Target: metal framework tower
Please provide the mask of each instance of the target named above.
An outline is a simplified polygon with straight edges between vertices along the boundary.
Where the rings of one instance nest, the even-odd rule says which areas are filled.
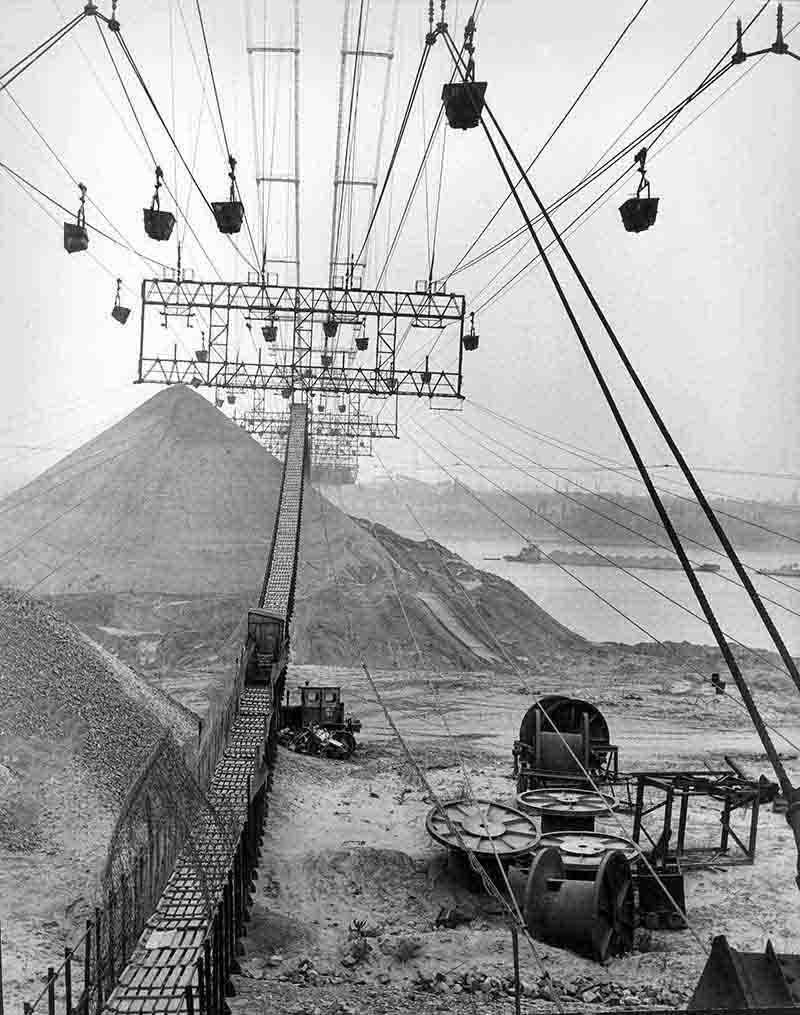
[[[263,281],[300,284],[301,272],[300,223],[300,153],[299,130],[300,73],[300,0],[292,0],[289,5],[272,4],[273,15],[267,16],[267,0],[263,0],[260,32],[256,30],[253,8],[256,0],[246,0],[247,54],[255,153],[258,164],[256,180],[262,226]],[[269,247],[281,237],[285,247]]]

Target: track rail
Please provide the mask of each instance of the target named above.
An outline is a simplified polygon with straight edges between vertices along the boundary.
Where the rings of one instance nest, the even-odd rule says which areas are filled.
[[[225,750],[214,771],[208,795],[208,807],[197,817],[161,897],[103,1010],[121,1015],[212,1014],[222,1012],[232,973],[237,972],[237,943],[248,911],[274,757],[274,714],[282,690],[285,652],[281,671],[269,685],[243,688]],[[279,504],[259,605],[289,621],[292,613],[298,560],[304,480],[308,469],[307,406],[292,405]]]

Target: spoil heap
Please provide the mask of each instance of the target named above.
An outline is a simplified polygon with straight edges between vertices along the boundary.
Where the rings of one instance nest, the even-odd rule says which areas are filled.
[[[49,606],[7,590],[0,590],[0,920],[5,930],[4,959],[7,1001],[23,981],[28,983],[52,961],[60,942],[72,939],[80,921],[94,904],[94,887],[105,857],[111,831],[128,788],[168,728],[180,742],[196,732],[196,724],[189,716],[118,661],[93,644]]]
[[[281,464],[197,392],[179,385],[161,391],[138,409],[0,504],[0,582],[59,596],[58,604],[87,631],[124,656],[152,666],[212,664],[222,645],[238,650],[240,630],[232,631],[260,588],[280,490]],[[543,648],[569,648],[582,642],[506,582],[470,568],[450,554],[456,577],[445,574],[437,548],[406,540],[401,545],[391,531],[359,525],[309,488],[305,500],[293,643],[297,661],[351,664],[354,653],[345,618],[348,614],[369,661],[380,666],[419,666],[418,643],[426,666],[467,669],[502,664],[503,654],[464,596],[465,586],[473,589],[492,629],[498,621],[507,652],[529,656]],[[404,609],[416,636],[409,635]]]

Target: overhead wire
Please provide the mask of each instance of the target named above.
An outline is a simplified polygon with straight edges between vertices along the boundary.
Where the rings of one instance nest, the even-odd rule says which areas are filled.
[[[598,303],[511,146],[489,105],[485,103],[481,124],[496,160],[547,270],[551,281],[583,352],[663,523],[703,612],[712,628],[717,643],[756,728],[783,790],[788,796],[793,792],[792,785],[750,691],[704,591],[692,569],[671,519],[652,482],[650,474],[563,288],[531,223],[530,218],[489,128],[490,123],[514,164],[550,229],[618,354],[675,458],[690,477],[691,473],[632,366]],[[751,599],[762,617],[790,675],[800,688],[800,674],[768,615],[740,565],[736,570],[745,576],[744,581]],[[724,532],[720,535],[718,522],[708,506],[709,518],[733,564],[738,560]],[[462,81],[465,77],[461,57],[446,33],[444,37]],[[699,500],[703,496],[692,475],[693,491]],[[800,824],[794,831],[798,842],[800,862]]]
[[[650,0],[644,0],[618,35],[612,45],[551,131],[547,138],[539,148],[527,166],[527,171],[531,170],[572,113],[641,14]],[[447,276],[448,278],[456,272],[491,226],[507,203],[510,195],[506,195],[490,217],[488,221],[472,241],[467,249]]]
[[[591,497],[609,504],[614,508],[640,519],[650,526],[660,526],[658,521],[620,501],[592,489],[559,471],[543,465],[516,448],[509,445],[492,435],[488,435],[465,419],[461,422],[494,444],[502,447],[533,465],[536,469],[544,471],[587,493]],[[656,547],[672,552],[670,547],[658,540],[610,515],[592,508],[583,500],[574,497],[543,480],[534,473],[505,458],[479,442],[479,446],[489,450],[507,464],[566,499],[595,514]],[[708,552],[721,556],[725,556],[724,552],[697,539],[678,529],[681,538]],[[721,572],[716,572],[716,576],[741,588],[740,582]],[[796,612],[784,604],[768,598],[767,601],[792,613]],[[794,592],[800,591],[798,587],[782,581],[777,582]],[[760,573],[758,569],[751,565],[747,565],[748,569],[754,573]],[[766,578],[774,576],[761,575]]]
[[[87,11],[83,10],[49,37],[10,67],[0,75],[0,93],[7,89],[18,78],[56,45],[83,20],[90,15]]]

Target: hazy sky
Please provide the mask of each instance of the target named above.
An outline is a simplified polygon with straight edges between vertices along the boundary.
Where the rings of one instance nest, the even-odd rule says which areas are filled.
[[[771,55],[759,65],[734,69],[687,111],[664,140],[673,136],[739,76],[739,83],[651,163],[652,192],[662,198],[657,225],[642,235],[625,234],[616,209],[630,187],[604,205],[571,239],[571,247],[691,462],[698,465],[800,473],[797,418],[800,402],[797,181],[800,147],[795,131],[800,65]],[[0,488],[27,478],[156,392],[153,387],[132,387],[138,346],[137,289],[147,271],[142,261],[95,235],[88,254],[65,254],[59,210],[54,223],[0,170],[3,356],[0,390],[6,418],[0,427]],[[88,21],[9,89],[71,172],[89,186],[89,195],[140,252],[172,263],[175,247],[146,239],[140,217],[152,191],[153,172],[95,26]],[[466,394],[539,430],[625,460],[620,441],[544,270],[539,267],[480,316],[481,347],[465,359]],[[487,99],[525,162],[537,150],[640,2],[546,4],[524,0],[484,0],[477,34],[477,78],[489,81]],[[724,0],[652,1],[538,163],[533,178],[544,199],[553,200],[581,177],[727,5]],[[211,200],[225,196],[227,168],[201,94],[204,68],[196,10],[191,0],[120,1],[119,14],[125,36],[167,119],[175,118],[176,135]],[[324,282],[327,273],[342,3],[301,0],[301,87],[302,266],[304,283]],[[287,4],[205,2],[204,11],[231,148],[240,160],[239,180],[253,223],[257,221],[253,130],[245,42],[246,14],[277,36],[285,31]],[[448,132],[437,244],[437,274],[453,265],[506,191],[481,131]],[[69,208],[77,206],[77,190],[6,95],[0,96],[2,159]],[[80,8],[63,0],[6,0],[0,66],[7,68]],[[401,0],[384,144],[392,143],[422,46],[428,4]],[[646,125],[690,91],[733,40],[736,15],[748,20],[761,4],[736,2],[640,121]],[[425,190],[420,188],[386,283],[404,290],[426,274]],[[579,299],[580,313],[652,462],[664,461],[663,450],[607,352],[607,342]],[[457,416],[440,420],[420,402],[400,408],[478,463],[492,460]],[[196,193],[188,214],[223,277],[242,278],[247,270],[215,228]],[[289,165],[288,76],[273,70],[267,82],[280,101],[267,131],[276,168]],[[412,119],[390,198],[393,224],[405,200],[422,146],[421,105]],[[426,121],[432,123],[449,66],[441,43],[432,52],[422,91]],[[432,468],[409,438],[380,445],[381,458],[394,469]],[[504,254],[452,279],[473,305],[505,258]],[[169,179],[174,160],[138,90],[132,96]],[[124,329],[109,318],[117,274],[124,278],[133,315]],[[387,31],[391,0],[371,0],[370,40],[378,44]],[[773,6],[753,30],[750,49],[770,44],[775,32]],[[797,484],[750,479],[735,490],[789,494]],[[377,130],[377,116],[364,115],[359,129],[364,165]],[[495,240],[520,223],[510,204],[486,239]],[[557,221],[565,226],[604,184],[565,206]],[[212,272],[189,238],[184,259],[207,278]],[[364,80],[364,110],[379,109],[377,80]],[[439,147],[429,177],[429,205],[436,198]],[[786,4],[787,30],[800,18],[800,3]],[[720,474],[707,474],[709,487],[735,489]],[[386,248],[387,221],[378,225],[376,255]],[[273,206],[276,250],[286,225]],[[201,65],[198,76],[184,30],[184,18]],[[185,205],[191,188],[179,173],[178,198]],[[486,426],[486,417],[468,408],[463,419]],[[554,465],[567,457],[537,448]],[[103,225],[93,208],[88,220]]]

